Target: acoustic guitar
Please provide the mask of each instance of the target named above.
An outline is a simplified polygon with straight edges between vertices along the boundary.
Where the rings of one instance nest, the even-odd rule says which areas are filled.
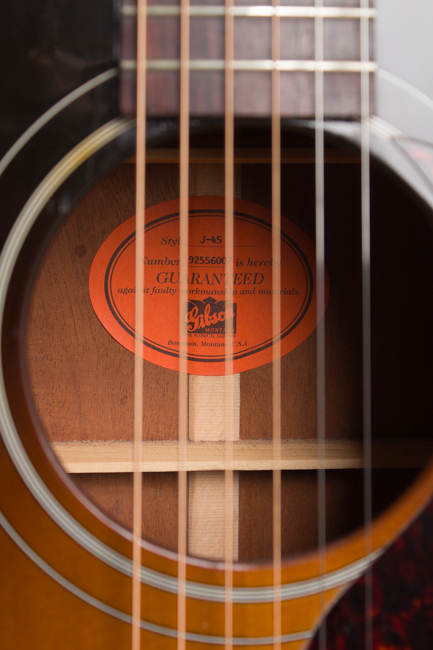
[[[6,648],[88,649],[312,648],[425,650],[433,642],[433,475],[431,467],[432,377],[431,312],[433,173],[432,91],[428,74],[430,5],[392,0],[270,3],[122,3],[19,0],[3,7],[2,86],[0,309],[1,313],[0,474],[1,641]]]

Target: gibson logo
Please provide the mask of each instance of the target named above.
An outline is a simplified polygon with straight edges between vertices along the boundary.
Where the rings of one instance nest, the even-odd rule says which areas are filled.
[[[218,301],[210,297],[202,301],[198,300],[188,300],[188,311],[186,315],[187,331],[197,333],[204,333],[223,334],[227,332],[236,333],[236,323],[237,305],[234,303],[228,303],[225,301]]]

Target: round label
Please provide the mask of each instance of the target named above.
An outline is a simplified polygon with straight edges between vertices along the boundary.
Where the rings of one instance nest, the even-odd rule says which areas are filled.
[[[168,201],[146,210],[145,223],[143,357],[147,360],[164,367],[177,370],[179,365],[179,332],[183,331],[182,354],[187,350],[188,373],[203,375],[224,375],[227,350],[233,355],[233,372],[238,373],[272,361],[274,343],[281,340],[281,355],[285,355],[305,340],[317,326],[315,287],[315,246],[297,226],[283,217],[281,224],[281,260],[274,260],[272,256],[272,236],[271,211],[253,203],[237,199],[234,205],[233,277],[228,276],[225,251],[224,197],[190,197],[189,216],[188,269],[187,276],[181,279],[179,268],[179,201]],[[97,252],[91,268],[89,283],[91,300],[96,314],[109,333],[127,349],[134,351],[135,343],[134,317],[135,305],[135,220],[133,216],[113,231]],[[272,284],[273,268],[277,265],[281,270],[281,283],[278,292],[281,308],[281,327],[277,337],[273,337],[272,322],[272,302],[276,291]],[[183,322],[180,331],[179,312]]]

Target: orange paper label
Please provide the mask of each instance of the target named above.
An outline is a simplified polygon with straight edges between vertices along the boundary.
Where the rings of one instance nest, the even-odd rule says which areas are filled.
[[[190,201],[188,255],[188,273],[181,279],[179,268],[179,201],[169,201],[146,210],[145,224],[143,357],[149,361],[169,369],[179,369],[179,301],[182,301],[182,343],[187,352],[189,373],[203,375],[221,375],[225,373],[226,350],[233,354],[234,373],[238,373],[272,361],[274,344],[281,340],[281,355],[285,355],[305,340],[317,326],[315,287],[315,248],[312,241],[296,226],[283,217],[281,225],[281,261],[273,260],[271,214],[269,210],[253,203],[237,199],[234,206],[233,276],[228,277],[225,252],[224,197],[191,197]],[[127,349],[135,351],[135,220],[133,216],[114,230],[101,246],[92,264],[89,281],[91,302],[98,317],[110,334]],[[281,269],[281,283],[278,295],[281,301],[281,327],[276,338],[272,331],[272,301],[276,291],[271,281],[275,265]]]

